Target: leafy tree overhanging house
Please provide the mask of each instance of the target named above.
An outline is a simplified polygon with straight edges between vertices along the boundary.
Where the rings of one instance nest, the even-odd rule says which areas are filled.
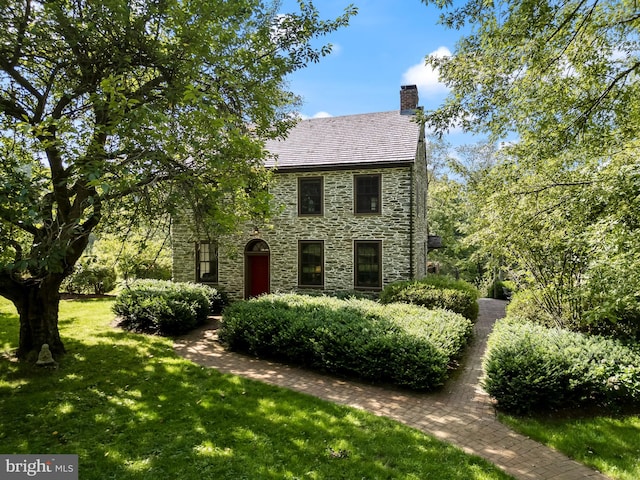
[[[173,280],[206,283],[221,287],[233,298],[245,298],[275,291],[310,290],[333,292],[356,290],[378,291],[387,284],[398,280],[417,278],[426,275],[427,239],[427,164],[424,127],[414,118],[418,108],[418,91],[416,85],[405,85],[400,90],[400,109],[395,111],[303,120],[290,131],[286,139],[267,141],[266,148],[274,157],[266,165],[274,174],[269,190],[276,212],[270,220],[251,223],[240,233],[217,237],[197,227],[188,215],[174,218],[173,233]]]
[[[13,303],[19,313],[20,335],[16,356],[23,361],[33,361],[45,343],[57,359],[66,351],[58,329],[59,290],[87,246],[92,233],[109,228],[122,231],[188,204],[200,206],[200,221],[229,228],[262,206],[260,195],[238,195],[226,218],[216,207],[216,199],[263,181],[263,140],[283,134],[293,122],[288,112],[298,104],[297,97],[285,87],[286,76],[320,59],[331,51],[330,45],[317,45],[314,41],[347,25],[358,9],[349,5],[337,19],[322,20],[312,2],[301,2],[289,13],[280,13],[280,3],[254,0],[171,2],[112,0],[102,2],[51,0],[8,0],[0,3],[0,295]]]

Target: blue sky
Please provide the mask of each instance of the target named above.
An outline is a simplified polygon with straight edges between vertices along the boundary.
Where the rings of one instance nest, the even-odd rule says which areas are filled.
[[[419,0],[327,0],[316,0],[314,4],[323,19],[334,18],[343,12],[344,8],[351,2],[358,7],[358,15],[351,19],[350,25],[324,38],[325,42],[333,44],[333,54],[289,76],[290,89],[304,99],[300,112],[304,118],[319,116],[333,116],[395,110],[399,108],[399,97],[400,85],[417,83],[421,105],[426,109],[436,108],[447,94],[446,88],[437,81],[437,74],[424,65],[425,56],[435,53],[447,54],[454,50],[462,32],[447,29],[437,23],[440,13],[435,7],[425,5]],[[472,143],[480,140],[453,133],[447,137],[453,144]],[[284,0],[282,7],[283,12],[295,10],[297,3],[293,0]]]

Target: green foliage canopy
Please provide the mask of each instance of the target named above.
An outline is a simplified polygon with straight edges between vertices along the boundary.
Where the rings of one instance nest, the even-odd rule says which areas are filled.
[[[492,266],[490,253],[480,249],[469,240],[473,224],[483,204],[484,197],[479,196],[479,187],[495,162],[495,145],[488,143],[481,143],[456,147],[453,156],[451,152],[451,146],[441,138],[435,137],[430,142],[433,166],[429,178],[429,231],[442,237],[442,248],[429,251],[429,258],[437,262],[441,272],[456,276],[480,286]]]
[[[264,213],[268,204],[262,160],[265,139],[283,135],[295,120],[291,114],[297,98],[285,88],[286,75],[327,54],[331,46],[313,47],[313,40],[346,25],[356,10],[351,6],[336,20],[322,21],[312,3],[299,1],[299,12],[278,15],[279,4],[254,0],[219,2],[197,0],[186,2],[129,0],[79,1],[1,0],[0,5],[0,246],[0,294],[15,302],[23,318],[38,301],[25,299],[25,289],[48,293],[47,306],[30,315],[49,319],[35,331],[25,323],[25,328],[41,343],[57,344],[57,328],[49,328],[58,308],[52,297],[87,245],[89,234],[104,220],[145,216],[152,217],[186,204],[203,222],[226,230],[252,215]]]
[[[444,13],[440,21],[450,27],[457,28],[469,24],[473,32],[462,39],[451,57],[429,57],[426,62],[439,69],[441,77],[453,92],[440,109],[428,116],[429,123],[441,129],[458,121],[468,128],[487,130],[498,136],[515,131],[523,141],[545,138],[545,142],[536,142],[537,155],[554,156],[557,151],[588,142],[601,147],[597,151],[605,151],[606,147],[636,139],[640,114],[640,84],[637,79],[640,68],[640,16],[635,0],[577,0],[561,1],[554,0],[494,1],[471,0]],[[432,2],[442,7],[448,7],[453,3],[447,0],[436,0]]]
[[[100,2],[22,2],[4,1],[0,6],[0,211],[0,237],[14,252],[3,251],[3,269],[40,278],[48,272],[64,270],[82,252],[82,240],[104,217],[111,205],[122,206],[123,199],[133,199],[135,203],[154,192],[165,210],[185,199],[226,226],[232,217],[241,218],[265,200],[258,187],[264,182],[259,159],[264,158],[262,140],[283,134],[292,123],[290,112],[297,99],[284,88],[284,76],[327,53],[329,48],[312,49],[310,40],[346,24],[351,11],[334,21],[321,21],[312,4],[301,3],[299,13],[276,16],[276,5],[267,6],[256,0],[233,2],[135,2],[119,0]],[[217,202],[230,196],[238,208],[219,208]],[[153,213],[149,202],[146,208],[129,209],[134,215]]]
[[[451,9],[451,2],[438,0],[433,3],[447,9],[440,21],[453,28],[469,25],[472,32],[461,40],[451,58],[427,58],[427,63],[439,69],[441,78],[452,90],[439,110],[424,113],[427,124],[441,131],[459,124],[472,131],[492,133],[494,139],[514,136],[517,140],[500,151],[497,165],[477,187],[484,204],[477,220],[475,240],[486,252],[497,252],[525,284],[534,288],[539,305],[564,325],[629,322],[640,323],[640,286],[636,273],[640,265],[639,207],[640,197],[640,142],[640,15],[636,3],[630,0],[508,1],[486,2],[472,0]]]

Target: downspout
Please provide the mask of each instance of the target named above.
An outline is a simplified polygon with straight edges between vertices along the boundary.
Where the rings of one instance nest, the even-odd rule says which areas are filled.
[[[411,166],[409,171],[410,183],[410,214],[409,237],[409,258],[410,264],[409,266],[410,280],[414,280],[414,224],[415,216],[414,207],[415,209],[414,200],[414,173],[415,161]]]

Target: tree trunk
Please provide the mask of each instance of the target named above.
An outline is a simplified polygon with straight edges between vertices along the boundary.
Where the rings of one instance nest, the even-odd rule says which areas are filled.
[[[43,281],[30,285],[23,285],[20,297],[14,302],[20,317],[20,332],[19,347],[17,353],[19,359],[29,361],[35,361],[43,344],[48,344],[54,358],[58,358],[66,352],[60,337],[58,327],[58,317],[60,297],[59,292],[60,281],[48,278]]]

